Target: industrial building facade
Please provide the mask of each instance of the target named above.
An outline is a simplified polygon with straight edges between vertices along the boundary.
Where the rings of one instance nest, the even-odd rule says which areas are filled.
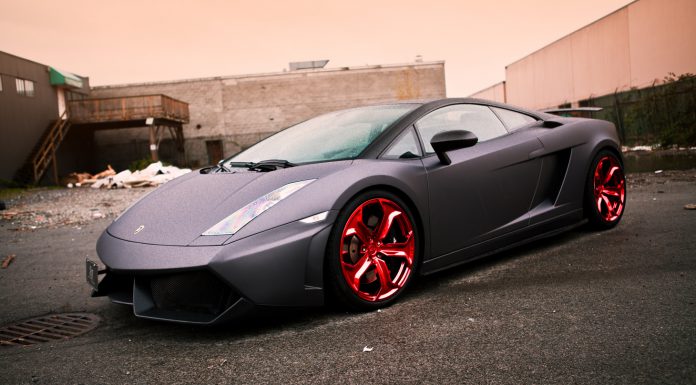
[[[0,51],[0,179],[10,180],[15,178],[17,171],[22,168],[49,126],[59,119],[64,112],[68,101],[83,98],[89,93],[89,79],[58,70],[49,66]],[[66,167],[76,166],[76,162],[70,162],[75,156],[68,155],[71,149],[77,149],[79,138],[63,143],[63,150],[55,155],[62,160]]]
[[[507,66],[504,81],[471,95],[474,97],[504,102],[528,108],[539,109],[586,105],[589,100],[609,94],[647,87],[660,83],[671,74],[696,74],[696,0],[637,0],[602,18]]]
[[[0,173],[0,179],[14,179],[24,183],[58,183],[58,178],[72,172],[99,172],[109,164],[119,171],[127,168],[135,162],[156,157],[181,166],[198,167],[214,163],[243,149],[284,128],[319,114],[341,109],[371,104],[446,97],[444,62],[417,62],[399,65],[381,65],[332,69],[292,67],[290,71],[274,73],[95,87],[90,89],[88,79],[5,53],[0,51]]]
[[[302,69],[276,73],[209,78],[162,82],[93,87],[91,98],[104,98],[156,94],[163,94],[189,104],[190,121],[183,126],[185,157],[184,164],[193,168],[210,164],[233,154],[284,128],[319,114],[341,109],[371,104],[446,97],[444,61],[432,62],[418,62],[396,65],[383,65],[329,69]],[[131,160],[148,156],[148,139],[146,133],[138,128],[96,132],[97,160],[102,163],[109,162],[117,168],[125,168]],[[164,138],[160,143],[161,157],[165,160],[176,158],[168,139]]]

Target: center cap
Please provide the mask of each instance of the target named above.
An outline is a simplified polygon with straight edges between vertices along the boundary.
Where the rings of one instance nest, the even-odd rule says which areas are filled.
[[[381,243],[371,239],[368,244],[367,247],[367,254],[371,256],[375,256],[378,252],[381,245]]]

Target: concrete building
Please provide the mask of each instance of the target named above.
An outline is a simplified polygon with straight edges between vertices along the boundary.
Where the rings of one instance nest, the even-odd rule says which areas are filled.
[[[319,114],[350,107],[379,103],[419,99],[441,98],[446,96],[444,69],[444,61],[327,69],[321,68],[300,69],[277,73],[231,76],[123,85],[92,87],[92,97],[101,98],[157,94],[163,94],[189,104],[190,121],[183,126],[186,159],[184,164],[194,167],[210,164],[231,155],[284,128]],[[148,157],[148,134],[140,129],[122,129],[97,132],[95,136],[98,162],[113,164],[117,168],[125,167],[133,160]],[[167,139],[163,139],[160,146],[162,159],[167,160],[172,156],[172,146]]]
[[[67,102],[84,98],[89,94],[89,79],[0,51],[0,179],[11,180],[23,166],[27,164],[29,155],[39,150],[36,146],[40,138],[58,121],[65,111]],[[53,153],[48,161],[68,167],[74,166],[75,157],[67,155],[78,146],[81,140],[77,137],[64,143],[56,154],[59,162],[53,162]]]
[[[561,106],[581,106],[586,100],[617,92],[647,87],[659,82],[670,73],[678,75],[696,72],[696,0],[637,0],[610,14],[554,42],[507,66],[505,81],[478,92],[471,96],[499,101],[534,109],[553,108]]]

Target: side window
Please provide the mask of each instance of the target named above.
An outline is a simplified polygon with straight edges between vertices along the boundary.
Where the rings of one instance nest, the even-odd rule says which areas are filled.
[[[536,119],[528,115],[505,109],[495,107],[491,107],[496,113],[504,123],[511,132],[523,126],[536,121]]]
[[[491,139],[508,133],[500,120],[496,116],[487,106],[471,104],[459,104],[441,108],[428,114],[416,123],[416,127],[421,137],[426,153],[435,153],[430,143],[433,136],[442,131],[457,130],[466,130],[475,134],[478,138],[479,142]]]
[[[415,134],[412,128],[409,128],[402,133],[382,156],[385,159],[398,159],[419,157],[421,156],[421,152],[419,144]]]

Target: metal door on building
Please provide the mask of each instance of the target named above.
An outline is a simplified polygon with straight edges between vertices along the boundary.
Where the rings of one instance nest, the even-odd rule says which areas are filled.
[[[224,158],[223,149],[223,145],[222,140],[214,140],[212,141],[206,141],[206,146],[208,158],[208,164],[216,164]]]

